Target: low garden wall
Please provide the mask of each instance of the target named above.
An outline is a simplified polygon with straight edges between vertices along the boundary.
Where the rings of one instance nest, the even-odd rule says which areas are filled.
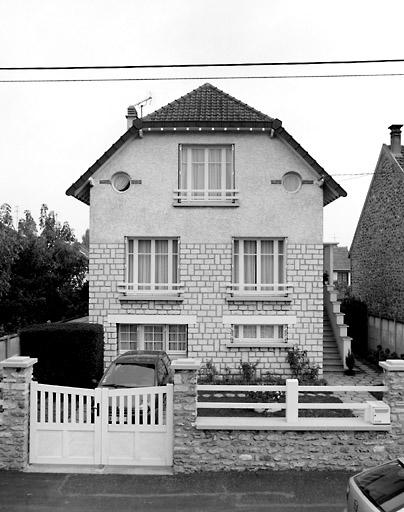
[[[227,430],[201,430],[196,427],[197,409],[197,376],[199,365],[195,360],[178,360],[173,363],[174,370],[173,467],[174,473],[188,473],[200,471],[243,470],[255,471],[268,468],[278,470],[295,469],[308,470],[313,469],[322,470],[333,469],[358,470],[402,455],[404,440],[404,362],[399,360],[380,363],[384,370],[384,383],[387,388],[384,400],[391,408],[391,429],[385,432],[331,431],[324,430],[316,431]],[[27,469],[28,455],[30,385],[35,359],[28,357],[14,357],[0,363],[2,374],[0,405],[4,408],[0,414],[0,468],[19,470]]]
[[[197,370],[192,368],[186,369],[184,362],[181,368],[176,368],[174,387],[174,473],[186,473],[198,471],[245,470],[255,471],[262,469],[286,470],[291,469],[312,470],[340,469],[358,471],[367,466],[375,465],[401,455],[404,443],[404,362],[392,365],[388,362],[380,364],[384,369],[384,381],[389,390],[383,400],[391,406],[391,430],[387,432],[321,431],[268,431],[246,430],[196,430]]]

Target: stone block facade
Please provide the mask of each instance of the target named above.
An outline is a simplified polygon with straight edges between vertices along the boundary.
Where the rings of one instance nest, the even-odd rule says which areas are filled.
[[[149,300],[138,301],[120,300],[117,285],[125,281],[125,243],[91,244],[89,273],[90,289],[89,307],[90,321],[103,324],[105,332],[105,364],[117,356],[117,324],[108,322],[108,315],[176,315],[192,315],[196,317],[196,323],[188,325],[188,357],[200,358],[204,361],[212,359],[217,368],[223,371],[226,367],[236,370],[241,360],[259,361],[258,371],[269,371],[286,376],[290,370],[286,359],[287,347],[252,348],[227,347],[232,340],[232,327],[223,323],[223,315],[242,315],[246,317],[284,315],[296,317],[296,323],[289,325],[286,337],[289,344],[295,344],[307,349],[311,362],[322,367],[323,291],[322,279],[323,265],[323,246],[319,244],[287,243],[286,281],[293,284],[288,301],[236,301],[228,299],[228,288],[232,280],[232,241],[224,243],[180,243],[179,268],[180,282],[184,283],[182,302]]]
[[[404,172],[388,147],[384,145],[363,209],[357,228],[350,252],[352,271],[352,290],[354,295],[366,303],[368,307],[369,314],[378,317],[404,322]]]
[[[188,473],[202,471],[254,471],[267,469],[278,470],[333,470],[360,471],[364,468],[377,465],[402,455],[404,440],[404,364],[400,371],[386,366],[384,375],[385,385],[389,388],[384,399],[391,407],[391,432],[321,431],[219,430],[197,430],[195,426],[196,410],[196,372],[192,370],[176,370],[174,386],[174,473]]]

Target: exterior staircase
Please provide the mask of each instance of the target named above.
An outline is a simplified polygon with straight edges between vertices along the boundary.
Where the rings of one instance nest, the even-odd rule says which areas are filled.
[[[341,357],[339,353],[337,344],[334,336],[332,328],[327,311],[324,308],[323,315],[323,373],[342,372],[344,371],[343,365],[341,361]]]

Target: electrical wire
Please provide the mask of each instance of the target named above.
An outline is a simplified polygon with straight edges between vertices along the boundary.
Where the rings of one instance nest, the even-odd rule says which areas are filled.
[[[404,73],[369,73],[365,74],[337,74],[315,75],[294,75],[240,76],[208,76],[180,77],[156,77],[122,78],[98,78],[76,79],[0,79],[0,83],[59,83],[82,82],[108,82],[153,81],[174,81],[197,80],[229,80],[278,79],[320,78],[349,78],[372,77],[403,77]]]
[[[274,66],[292,66],[315,65],[329,65],[352,64],[367,64],[390,63],[403,63],[404,59],[365,59],[361,60],[341,60],[319,61],[300,61],[268,62],[253,62],[231,63],[218,63],[176,64],[160,64],[138,65],[110,65],[88,66],[44,66],[10,67],[0,67],[0,71],[36,71],[59,70],[90,70],[113,69],[150,69],[173,68],[230,67],[251,67]]]

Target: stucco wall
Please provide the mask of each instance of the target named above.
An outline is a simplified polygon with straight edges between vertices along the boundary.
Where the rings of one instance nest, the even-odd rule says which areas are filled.
[[[369,314],[390,319],[395,319],[404,323],[404,172],[393,162],[393,158],[388,148],[383,147],[381,158],[372,182],[351,250],[352,280],[352,290],[355,296],[367,303]]]
[[[322,243],[322,210],[323,206],[322,189],[315,184],[304,184],[297,194],[287,193],[280,184],[271,184],[271,180],[281,179],[285,172],[293,170],[299,172],[303,179],[312,180],[317,178],[307,164],[279,139],[270,139],[268,134],[217,134],[213,135],[179,134],[149,134],[145,132],[144,138],[130,140],[94,174],[94,185],[91,190],[90,229],[92,242],[99,243],[121,242],[124,236],[180,236],[183,242],[224,242],[229,236],[284,236],[297,243]],[[235,144],[235,170],[236,188],[240,190],[240,206],[236,208],[173,207],[173,190],[178,189],[178,145],[182,143],[194,143]],[[142,180],[142,185],[133,185],[126,193],[117,193],[108,184],[100,184],[99,180],[109,179],[116,171],[126,171],[133,179]]]

